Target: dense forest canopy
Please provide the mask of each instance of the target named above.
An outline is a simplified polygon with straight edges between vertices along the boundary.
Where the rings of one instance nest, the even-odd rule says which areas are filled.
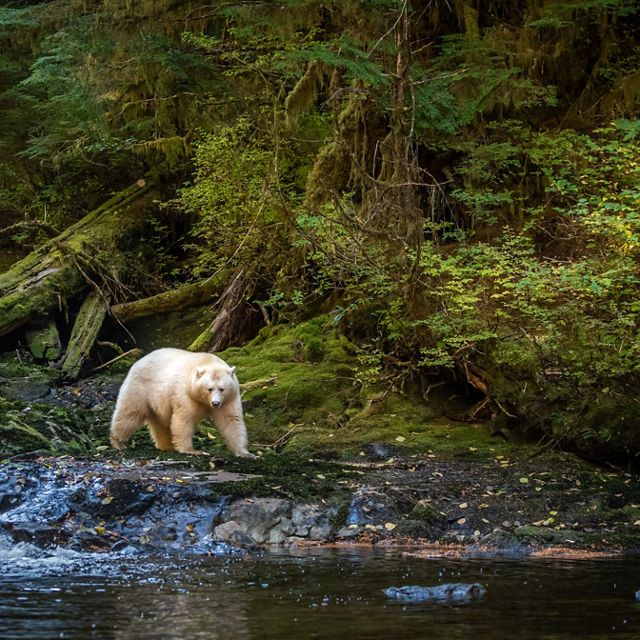
[[[200,348],[223,347],[252,337],[263,323],[292,322],[324,311],[362,348],[358,378],[363,384],[383,380],[398,387],[420,383],[424,389],[444,376],[469,386],[479,396],[472,417],[491,418],[499,425],[535,427],[551,439],[596,455],[602,449],[632,456],[640,450],[639,406],[640,170],[640,6],[636,0],[282,0],[278,2],[207,2],[175,0],[53,0],[49,2],[8,1],[0,9],[0,110],[0,242],[16,259],[55,237],[121,190],[144,178],[161,204],[127,241],[123,265],[87,263],[87,280],[109,292],[110,302],[121,304],[190,283],[209,282],[216,287],[215,336],[203,337]]]

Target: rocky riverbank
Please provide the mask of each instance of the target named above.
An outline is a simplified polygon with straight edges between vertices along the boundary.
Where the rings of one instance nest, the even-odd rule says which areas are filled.
[[[255,462],[233,461],[218,469],[220,461],[206,460],[213,469],[199,470],[187,460],[160,460],[106,459],[99,453],[91,459],[31,456],[5,461],[0,468],[0,530],[14,541],[86,551],[114,551],[126,548],[153,553],[216,553],[272,545],[351,543],[423,546],[438,544],[439,552],[448,553],[455,549],[471,554],[490,553],[524,555],[551,548],[562,550],[636,553],[640,548],[640,489],[632,477],[624,473],[587,470],[576,464],[559,471],[559,459],[554,467],[540,461],[484,460],[444,460],[434,454],[399,456],[384,460],[332,461],[305,460],[271,452]]]
[[[108,446],[108,426],[118,388],[131,362],[121,361],[73,384],[65,384],[55,369],[9,353],[0,359],[0,534],[14,541],[98,551],[126,548],[163,552],[202,553],[266,545],[323,544],[438,545],[438,552],[525,554],[560,548],[567,552],[637,553],[640,549],[640,485],[637,474],[611,465],[596,466],[568,453],[491,432],[489,425],[462,420],[468,405],[455,390],[440,387],[430,392],[428,403],[418,395],[354,383],[354,346],[337,334],[322,335],[322,320],[290,328],[274,328],[245,347],[227,350],[223,356],[238,368],[254,460],[232,459],[212,425],[204,423],[194,444],[210,454],[197,457],[157,452],[144,431],[137,434],[123,456]]]

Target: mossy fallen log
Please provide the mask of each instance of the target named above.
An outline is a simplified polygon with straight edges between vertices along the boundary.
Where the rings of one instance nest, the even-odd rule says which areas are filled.
[[[183,310],[208,303],[219,289],[219,283],[215,280],[209,278],[198,282],[185,284],[173,290],[165,292],[146,298],[112,306],[111,311],[121,323],[160,314]]]
[[[120,192],[59,235],[32,252],[0,276],[0,335],[6,335],[35,317],[45,316],[58,309],[64,308],[68,300],[78,296],[91,285],[99,285],[109,281],[117,281],[117,275],[125,262],[119,245],[146,222],[153,200],[157,196],[150,183],[140,180]]]
[[[89,355],[94,343],[97,338],[109,307],[107,298],[96,291],[92,291],[85,299],[76,318],[65,356],[61,368],[64,377],[70,380],[77,379],[82,365]]]

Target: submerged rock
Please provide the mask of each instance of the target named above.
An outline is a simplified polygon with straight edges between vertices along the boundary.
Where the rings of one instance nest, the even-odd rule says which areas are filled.
[[[441,602],[445,601],[454,602],[463,602],[484,597],[486,590],[484,586],[478,583],[467,584],[463,583],[450,583],[431,587],[417,586],[391,587],[383,590],[387,597],[405,602]]]

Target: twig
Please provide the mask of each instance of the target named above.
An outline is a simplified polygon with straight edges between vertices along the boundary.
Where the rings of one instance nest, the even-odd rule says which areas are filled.
[[[123,358],[136,352],[141,352],[141,350],[137,348],[134,348],[119,355],[91,370],[89,373],[92,373],[102,369],[111,364]]]

